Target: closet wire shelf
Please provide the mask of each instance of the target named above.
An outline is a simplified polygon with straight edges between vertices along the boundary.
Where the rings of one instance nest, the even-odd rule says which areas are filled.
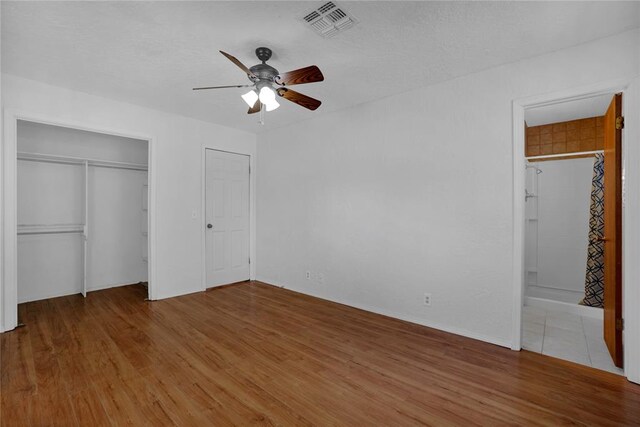
[[[47,154],[19,152],[17,155],[17,160],[30,161],[34,161],[54,163],[84,165],[85,163],[90,166],[112,168],[127,169],[134,170],[147,171],[149,167],[145,164],[132,163],[95,159],[91,159]]]

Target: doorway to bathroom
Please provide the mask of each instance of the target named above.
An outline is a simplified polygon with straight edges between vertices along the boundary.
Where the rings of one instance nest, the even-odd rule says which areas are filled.
[[[622,352],[621,234],[622,230],[621,203],[622,199],[621,140],[622,121],[621,94],[610,93],[566,102],[527,109],[524,117],[526,170],[525,187],[524,262],[524,294],[522,312],[522,348],[528,350],[621,374],[623,365]]]

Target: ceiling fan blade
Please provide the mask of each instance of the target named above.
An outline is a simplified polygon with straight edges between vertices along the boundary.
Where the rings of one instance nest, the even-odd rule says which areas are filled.
[[[254,85],[226,85],[228,86],[223,86],[205,87],[201,87],[193,88],[193,90],[204,90],[213,89],[232,88],[236,88],[251,87]]]
[[[277,94],[286,99],[310,110],[315,110],[321,105],[321,101],[315,99],[307,96],[295,91],[285,88],[277,88]]]
[[[289,86],[299,84],[303,84],[324,81],[324,76],[318,67],[314,65],[284,73],[276,76],[275,81],[277,84]]]
[[[250,114],[253,114],[259,112],[261,108],[261,104],[259,99],[254,103],[253,107],[249,108],[248,112],[246,113]]]
[[[255,74],[252,72],[243,64],[235,57],[223,51],[218,51],[222,54],[235,64],[237,66],[243,70],[246,74],[252,77],[256,78]]]

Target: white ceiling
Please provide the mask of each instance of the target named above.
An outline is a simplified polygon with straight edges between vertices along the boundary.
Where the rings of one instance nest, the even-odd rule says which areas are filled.
[[[355,27],[330,39],[323,39],[302,23],[301,16],[325,2],[54,2],[2,2],[2,71],[60,86],[159,109],[254,132],[303,120],[319,115],[506,63],[556,50],[639,27],[640,4],[635,2],[337,2],[361,21]],[[252,51],[262,44],[275,50],[270,64],[282,72],[313,64],[319,65],[325,76],[325,82],[296,87],[299,91],[322,100],[323,104],[315,113],[283,100],[281,109],[266,115],[267,125],[261,128],[240,97],[242,89],[192,92],[194,86],[241,84],[247,82],[245,75],[217,51],[224,50],[236,56],[249,67],[258,62]]]
[[[580,119],[600,116],[604,115],[611,101],[614,93],[592,97],[529,109],[525,110],[525,120],[528,126],[535,126],[568,121]]]

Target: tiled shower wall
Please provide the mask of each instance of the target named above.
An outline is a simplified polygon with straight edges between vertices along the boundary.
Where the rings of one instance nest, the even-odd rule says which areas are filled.
[[[527,157],[533,156],[559,154],[564,154],[598,150],[603,150],[603,138],[604,134],[603,123],[604,116],[602,116],[538,126],[527,127],[526,132],[525,145]]]

